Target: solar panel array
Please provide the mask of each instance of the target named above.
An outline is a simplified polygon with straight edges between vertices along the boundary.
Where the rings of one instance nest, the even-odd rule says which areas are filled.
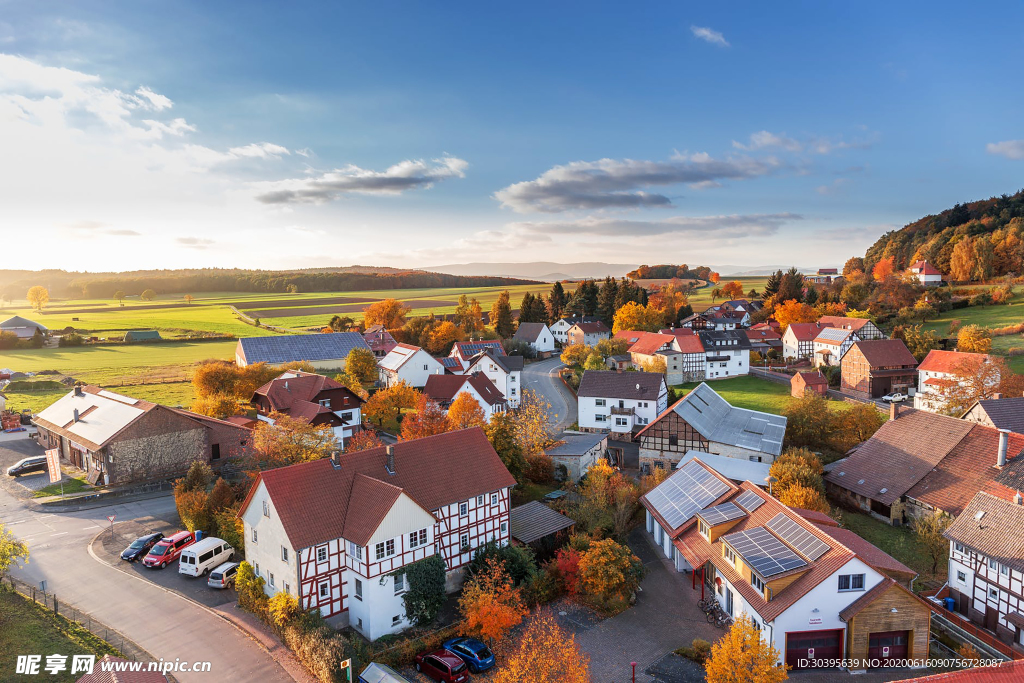
[[[760,507],[764,503],[764,499],[756,493],[752,491],[745,491],[735,499],[735,502],[745,510],[752,513]]]
[[[713,475],[699,463],[691,462],[678,469],[667,479],[646,495],[647,500],[674,530],[679,527],[727,491],[730,486]]]
[[[780,513],[767,523],[767,527],[795,550],[810,560],[815,561],[829,550],[830,546],[783,513]]]
[[[745,512],[732,502],[727,502],[713,507],[701,510],[698,515],[710,526],[714,526],[747,516]]]
[[[806,561],[769,532],[763,527],[757,527],[724,536],[723,540],[733,547],[758,574],[766,579],[806,565]]]

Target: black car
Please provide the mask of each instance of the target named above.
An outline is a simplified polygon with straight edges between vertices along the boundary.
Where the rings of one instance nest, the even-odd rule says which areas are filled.
[[[156,533],[138,538],[120,554],[121,559],[129,562],[133,562],[145,556],[157,542],[164,538],[163,533]]]
[[[43,472],[47,470],[47,466],[46,456],[34,456],[22,459],[7,469],[7,474],[12,477],[35,472]]]

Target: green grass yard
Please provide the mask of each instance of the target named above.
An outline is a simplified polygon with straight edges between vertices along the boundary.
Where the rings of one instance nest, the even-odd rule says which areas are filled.
[[[905,527],[895,527],[880,521],[868,515],[843,509],[841,512],[842,526],[850,530],[890,555],[919,574],[921,579],[942,582],[946,579],[946,560],[938,562],[938,571],[933,575],[931,571],[931,559],[923,545],[911,530]]]
[[[976,306],[943,312],[940,316],[924,325],[923,329],[935,331],[944,337],[949,335],[949,323],[954,320],[959,320],[962,326],[973,324],[990,328],[997,328],[1024,322],[1024,287],[1017,286],[1015,290],[1016,298],[1007,305]],[[992,349],[994,354],[1004,355],[1013,347],[1024,347],[1024,337],[1016,334],[993,338]],[[1006,358],[1013,372],[1024,373],[1024,355]]]
[[[791,395],[789,386],[748,375],[738,377],[709,381],[708,385],[733,406],[781,415],[789,404],[795,400]],[[842,401],[831,401],[831,408],[838,410],[846,410],[853,405]],[[685,394],[697,387],[695,382],[681,385],[676,385],[672,388],[684,390]]]
[[[90,488],[85,479],[80,477],[73,477],[63,482],[49,485],[38,490],[33,493],[33,497],[39,498],[53,496],[64,495],[82,492]]]

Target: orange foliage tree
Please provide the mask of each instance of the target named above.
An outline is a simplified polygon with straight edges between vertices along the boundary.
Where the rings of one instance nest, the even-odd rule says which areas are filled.
[[[401,328],[404,323],[406,315],[411,311],[411,307],[406,305],[394,298],[389,298],[371,304],[364,309],[364,325],[368,327],[378,324],[382,325],[387,329]]]
[[[497,558],[491,557],[487,561],[484,569],[467,583],[459,600],[459,607],[466,620],[467,628],[490,641],[499,640],[512,628],[521,623],[528,611],[522,598],[521,589],[516,587],[504,566]]]
[[[579,586],[586,593],[607,603],[626,600],[637,588],[644,573],[643,564],[632,552],[629,548],[610,539],[593,542],[579,562]]]
[[[367,450],[385,445],[377,436],[375,432],[368,430],[361,430],[345,441],[344,448],[345,452],[354,452]]]
[[[720,274],[717,272],[711,272],[709,275],[709,279],[711,282],[716,284],[720,282]]]
[[[427,350],[433,354],[445,354],[450,351],[455,342],[461,341],[463,337],[462,330],[456,324],[450,321],[442,321],[432,328],[428,335]]]
[[[743,615],[734,621],[728,633],[717,641],[712,647],[710,656],[705,665],[706,683],[780,683],[788,678],[785,667],[776,666],[781,654],[769,642],[762,640],[760,631],[754,628],[749,616]]]
[[[819,490],[797,483],[786,488],[779,496],[779,501],[788,506],[798,508],[817,511],[826,514],[831,514],[831,508],[824,496]]]
[[[533,617],[517,640],[517,647],[497,670],[493,679],[494,683],[520,683],[524,681],[558,681],[562,683],[590,683],[589,658],[577,646],[574,635],[562,629],[551,614],[544,613]]]
[[[895,267],[894,263],[896,259],[892,256],[879,260],[872,269],[873,278],[878,281],[883,281],[893,274]]]
[[[422,393],[405,382],[401,381],[389,387],[380,390],[373,394],[362,406],[362,413],[370,420],[374,420],[381,424],[386,420],[397,418],[401,410],[415,408]]]
[[[449,427],[454,430],[477,426],[482,428],[486,423],[484,412],[478,401],[468,393],[463,391],[458,394],[450,406],[448,412]]]
[[[450,424],[446,413],[436,402],[429,400],[426,396],[421,394],[416,409],[415,413],[407,415],[402,421],[402,425],[400,439],[404,441],[440,434],[450,431]]]
[[[722,286],[721,290],[723,296],[732,299],[736,299],[741,298],[744,294],[743,284],[739,281],[732,281]]]
[[[781,331],[785,332],[789,325],[793,323],[805,323],[814,322],[819,318],[814,308],[804,303],[792,299],[784,302],[776,306],[774,312],[774,316],[776,320],[780,325]]]

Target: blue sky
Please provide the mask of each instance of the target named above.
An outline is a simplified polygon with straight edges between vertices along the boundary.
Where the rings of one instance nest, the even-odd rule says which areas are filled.
[[[1024,91],[1016,85],[1024,58],[1024,5],[996,2],[979,11],[960,3],[707,3],[515,3],[388,3],[0,2],[0,202],[0,229],[47,236],[48,248],[25,255],[25,266],[99,269],[204,266],[281,268],[354,264],[426,266],[465,261],[590,260],[643,263],[840,265],[888,230],[960,202],[1024,187]]]

